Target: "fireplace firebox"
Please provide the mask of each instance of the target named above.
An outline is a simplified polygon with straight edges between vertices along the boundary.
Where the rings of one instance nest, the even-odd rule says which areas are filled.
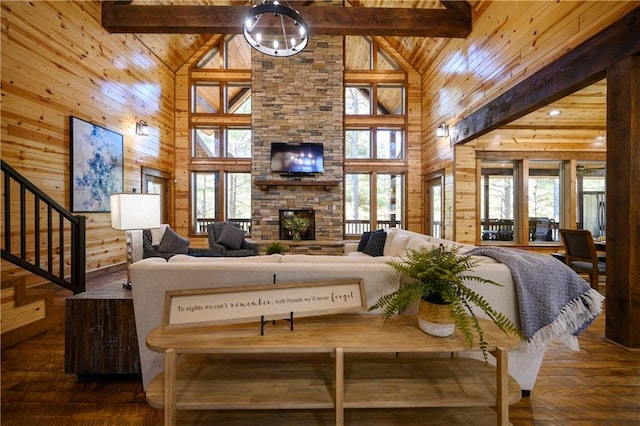
[[[279,234],[281,240],[293,240],[293,232],[284,227],[284,220],[289,217],[298,216],[309,219],[310,223],[306,230],[300,232],[301,240],[315,240],[315,211],[311,209],[304,210],[279,210]]]

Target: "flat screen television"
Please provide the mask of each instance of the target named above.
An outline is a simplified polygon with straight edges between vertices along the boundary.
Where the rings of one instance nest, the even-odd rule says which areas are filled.
[[[305,174],[324,173],[323,158],[323,143],[283,143],[275,142],[271,144],[271,171],[285,174]]]

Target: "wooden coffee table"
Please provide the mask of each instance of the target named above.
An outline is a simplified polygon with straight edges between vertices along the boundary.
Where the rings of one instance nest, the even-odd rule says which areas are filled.
[[[147,389],[147,400],[154,408],[165,408],[165,425],[175,425],[177,410],[207,410],[322,409],[334,411],[336,425],[344,425],[345,410],[364,408],[449,407],[487,407],[495,412],[497,424],[508,424],[508,405],[519,401],[521,393],[518,383],[508,376],[507,350],[520,344],[517,337],[507,336],[492,323],[481,320],[490,351],[495,354],[497,367],[486,365],[483,361],[455,356],[458,352],[480,350],[467,347],[462,336],[457,333],[447,339],[428,336],[419,329],[415,317],[397,317],[384,324],[378,315],[353,315],[349,314],[297,319],[291,332],[288,323],[281,321],[267,327],[264,336],[259,336],[259,324],[240,324],[194,329],[155,329],[147,337],[147,345],[151,350],[165,354],[165,371],[152,380]],[[445,358],[426,358],[424,354],[445,353]],[[185,362],[177,363],[178,355],[185,355]]]

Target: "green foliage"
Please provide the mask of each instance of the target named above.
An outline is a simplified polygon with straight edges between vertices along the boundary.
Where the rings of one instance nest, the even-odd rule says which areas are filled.
[[[283,224],[285,228],[294,232],[301,232],[307,229],[310,225],[310,221],[308,218],[296,215],[285,218]]]
[[[286,247],[279,241],[275,241],[267,246],[266,249],[266,253],[267,255],[276,254],[280,254],[286,252]]]
[[[502,313],[496,311],[481,295],[464,285],[465,280],[500,286],[494,281],[473,275],[468,272],[477,265],[478,261],[469,256],[459,255],[459,247],[455,246],[448,250],[441,246],[432,250],[424,247],[419,250],[407,250],[407,256],[399,261],[392,261],[388,264],[403,276],[403,280],[398,290],[381,297],[369,310],[382,309],[382,318],[386,320],[405,311],[409,306],[421,299],[435,303],[448,304],[454,322],[470,347],[474,343],[473,329],[478,333],[479,344],[486,362],[487,358],[486,350],[487,342],[474,311],[474,306],[480,309],[503,331],[508,334],[513,334],[523,338],[523,332]]]

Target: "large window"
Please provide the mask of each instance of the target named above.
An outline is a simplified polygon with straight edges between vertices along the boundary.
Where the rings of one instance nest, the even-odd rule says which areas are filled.
[[[249,173],[203,172],[195,172],[191,174],[192,182],[192,189],[193,221],[196,225],[196,233],[206,233],[207,224],[217,221],[227,220],[238,223],[245,231],[250,232],[251,207],[251,177]],[[220,188],[225,188],[221,192]]]
[[[604,161],[584,161],[578,163],[576,168],[577,182],[576,188],[577,204],[576,202],[577,209],[576,216],[578,229],[586,229],[590,231],[594,237],[604,237],[606,233],[606,166]]]
[[[191,233],[206,234],[206,225],[214,221],[235,221],[250,233],[251,203],[251,92],[250,48],[239,34],[220,39],[201,59],[190,72],[191,89],[190,108],[191,147],[190,151],[191,187]]]
[[[371,230],[393,227],[402,227],[403,199],[403,174],[387,174],[371,172],[373,173],[346,173],[345,178],[345,235],[358,235]]]
[[[206,225],[220,219],[219,204],[218,200],[219,198],[219,173],[215,172],[204,172],[202,173],[196,172],[192,174],[192,188],[191,186],[192,201],[193,221],[195,224],[197,232],[206,233]]]
[[[399,160],[403,159],[404,133],[402,128],[369,128],[365,129],[351,128],[345,129],[345,158],[350,159],[384,159]]]
[[[226,216],[227,220],[234,222],[250,224],[251,214],[251,173],[227,173],[226,178],[225,192]],[[250,230],[245,227],[247,231]]]
[[[485,243],[496,244],[500,243],[530,245],[557,244],[561,242],[559,231],[561,227],[590,229],[595,236],[604,235],[605,229],[604,216],[604,188],[605,184],[604,161],[577,161],[573,159],[553,159],[547,158],[491,159],[491,153],[486,153],[480,163],[480,201],[481,223],[480,237]],[[576,193],[570,193],[566,189],[572,187],[572,176],[576,176]],[[577,210],[574,218],[573,213],[569,214],[569,207],[574,199]]]
[[[352,235],[358,235],[371,230],[371,175],[363,173],[358,174],[354,173],[345,175],[345,234]]]
[[[345,148],[345,236],[356,236],[371,230],[392,227],[403,227],[406,214],[404,206],[405,187],[404,176],[407,166],[405,157],[406,101],[406,74],[396,62],[370,37],[348,36],[345,41]],[[352,74],[349,70],[359,70]]]
[[[402,211],[403,199],[402,195],[403,183],[403,176],[399,174],[376,174],[376,216],[376,221],[378,225],[382,224],[386,227],[401,227],[402,223]]]
[[[516,169],[513,162],[503,161],[489,161],[482,161],[481,172],[481,185],[480,189],[481,203],[481,240],[504,241],[514,241],[515,189],[515,175]]]
[[[528,202],[529,240],[536,243],[554,241],[560,241],[558,229],[559,229],[561,207],[560,202],[560,172],[562,163],[559,161],[551,161],[533,160],[529,162],[528,185]]]

